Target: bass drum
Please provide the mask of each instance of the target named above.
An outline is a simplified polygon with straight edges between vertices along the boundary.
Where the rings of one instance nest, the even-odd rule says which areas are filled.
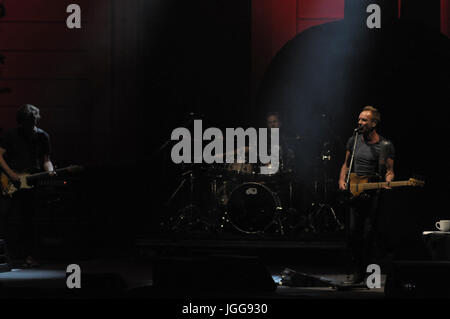
[[[229,196],[226,210],[226,214],[228,218],[228,222],[239,231],[248,234],[262,233],[274,220],[276,211],[281,209],[280,198],[266,186],[260,183],[248,182],[240,185],[234,188]]]

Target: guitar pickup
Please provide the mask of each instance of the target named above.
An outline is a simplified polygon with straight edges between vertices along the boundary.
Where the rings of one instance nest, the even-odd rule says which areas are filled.
[[[65,180],[53,180],[49,179],[47,180],[43,180],[35,184],[37,186],[64,186],[68,185],[68,182]]]

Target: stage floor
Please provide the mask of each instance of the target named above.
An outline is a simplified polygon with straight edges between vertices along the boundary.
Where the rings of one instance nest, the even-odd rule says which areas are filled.
[[[342,291],[329,287],[300,287],[277,285],[276,291],[270,292],[239,292],[240,282],[235,282],[236,292],[219,292],[197,291],[193,294],[179,294],[184,289],[180,286],[167,289],[161,292],[153,286],[154,279],[153,274],[154,263],[150,260],[130,260],[98,259],[77,263],[81,270],[81,288],[68,289],[66,283],[66,267],[76,261],[69,261],[65,263],[49,263],[43,262],[41,268],[31,269],[21,269],[17,263],[13,267],[12,271],[0,273],[0,298],[30,298],[34,299],[61,298],[87,298],[91,299],[108,298],[169,299],[175,298],[182,301],[184,297],[189,298],[195,297],[204,298],[230,299],[235,298],[271,300],[294,299],[378,299],[384,297],[384,289],[385,275],[382,275],[382,287],[378,289],[361,288],[348,291]],[[279,283],[283,271],[287,268],[303,273],[323,277],[335,282],[341,282],[347,280],[345,270],[325,265],[318,267],[290,264],[264,264],[275,283]]]

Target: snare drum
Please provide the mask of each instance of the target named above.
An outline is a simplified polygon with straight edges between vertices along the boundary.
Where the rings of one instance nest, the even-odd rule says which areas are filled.
[[[250,163],[230,163],[232,164],[228,164],[227,169],[229,172],[238,175],[251,175],[255,173],[254,170],[254,165]]]

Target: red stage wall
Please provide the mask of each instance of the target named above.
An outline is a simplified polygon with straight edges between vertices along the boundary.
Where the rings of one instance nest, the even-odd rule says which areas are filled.
[[[0,88],[11,88],[11,93],[0,93],[0,129],[5,130],[15,126],[15,112],[22,103],[33,103],[41,109],[42,120],[39,126],[49,132],[54,150],[53,159],[55,163],[67,164],[74,163],[100,165],[113,162],[122,163],[133,157],[135,136],[133,126],[136,122],[135,80],[137,67],[137,28],[138,0],[123,1],[119,0],[29,0],[25,1],[9,0],[1,0],[6,9],[6,16],[0,19],[0,52],[6,57],[4,65],[0,65]],[[81,29],[67,29],[66,20],[69,15],[66,11],[67,5],[77,3],[81,8]],[[117,145],[125,145],[126,150],[117,151]]]
[[[344,4],[345,0],[252,0],[252,65],[253,83],[252,88],[254,93],[265,71],[272,58],[283,45],[297,34],[313,26],[345,18],[344,17]],[[441,32],[450,38],[450,0],[441,0]],[[399,18],[401,15],[401,0],[397,0],[399,8]]]

